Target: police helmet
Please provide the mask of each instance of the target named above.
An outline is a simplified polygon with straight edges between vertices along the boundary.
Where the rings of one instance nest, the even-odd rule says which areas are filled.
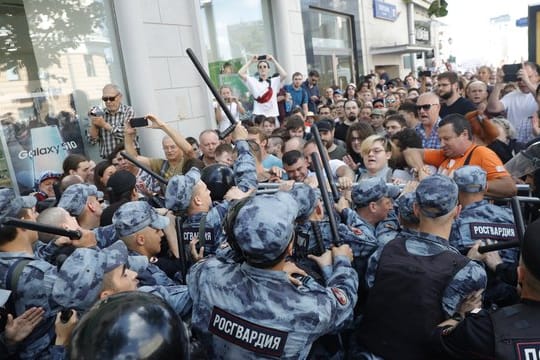
[[[231,187],[235,185],[234,174],[233,170],[230,167],[223,164],[214,164],[203,168],[201,175],[201,179],[206,185],[210,191],[212,201],[222,201],[226,193]]]
[[[182,321],[170,306],[161,299],[153,295],[138,291],[130,291],[112,295],[94,305],[82,318],[74,330],[68,350],[68,359],[189,359],[189,342],[186,329]]]

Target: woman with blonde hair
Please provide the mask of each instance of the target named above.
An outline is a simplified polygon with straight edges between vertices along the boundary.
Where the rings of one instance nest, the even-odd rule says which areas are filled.
[[[363,159],[364,167],[360,173],[359,180],[377,177],[381,178],[388,182],[392,182],[392,174],[393,170],[389,167],[389,161],[392,155],[392,142],[385,137],[378,135],[372,135],[363,140],[360,150]]]

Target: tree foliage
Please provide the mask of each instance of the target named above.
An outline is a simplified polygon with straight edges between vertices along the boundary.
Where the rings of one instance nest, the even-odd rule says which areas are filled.
[[[0,29],[2,33],[0,37],[0,71],[12,68],[33,67],[37,61],[40,67],[45,68],[53,64],[59,64],[60,56],[68,50],[77,48],[85,38],[101,28],[104,15],[104,4],[100,1],[66,0],[33,0],[24,4],[14,4],[10,7],[4,6],[8,10],[3,10],[0,16]]]

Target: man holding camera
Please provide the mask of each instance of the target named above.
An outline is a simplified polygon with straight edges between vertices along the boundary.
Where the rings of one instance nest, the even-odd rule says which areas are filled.
[[[507,119],[513,124],[517,131],[517,141],[525,143],[534,138],[532,120],[532,116],[539,108],[534,96],[539,82],[539,66],[533,62],[524,62],[521,67],[516,73],[518,89],[508,94],[499,100],[501,90],[505,87],[505,80],[510,81],[507,76],[512,74],[504,74],[503,69],[498,69],[497,74],[497,81],[488,99],[487,111],[491,113],[507,112]]]
[[[264,115],[267,117],[278,117],[279,113],[277,101],[277,95],[280,89],[281,82],[286,78],[287,74],[286,72],[271,55],[254,55],[237,73],[246,84],[254,99],[253,115]],[[248,76],[247,71],[250,65],[257,61],[258,77]],[[270,62],[273,62],[279,73],[279,77],[274,77],[270,75]]]
[[[90,126],[88,130],[88,136],[91,144],[100,143],[100,154],[102,158],[107,158],[113,151],[117,145],[124,142],[124,123],[134,117],[134,112],[133,108],[122,103],[123,96],[118,86],[113,84],[106,84],[102,91],[102,99],[105,104],[105,108],[103,111],[96,107],[92,108],[89,113],[90,119]]]

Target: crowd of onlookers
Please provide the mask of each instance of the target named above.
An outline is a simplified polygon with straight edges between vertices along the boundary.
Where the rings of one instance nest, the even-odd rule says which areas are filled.
[[[104,108],[91,108],[87,141],[99,146],[102,160],[96,163],[80,153],[65,157],[62,171],[44,171],[37,180],[33,196],[17,196],[12,189],[0,189],[0,221],[14,218],[80,232],[77,239],[5,224],[0,226],[0,288],[14,293],[5,307],[12,315],[0,314],[6,321],[0,344],[7,358],[63,358],[67,349],[70,357],[109,351],[105,357],[128,356],[122,342],[133,343],[135,349],[163,355],[179,341],[187,342],[182,320],[190,325],[191,353],[200,357],[255,358],[266,356],[341,358],[363,355],[365,359],[393,358],[403,350],[405,358],[429,358],[434,343],[446,352],[451,330],[472,308],[514,305],[520,298],[515,288],[520,280],[540,281],[540,274],[530,257],[518,266],[519,251],[514,248],[482,255],[477,249],[488,242],[518,240],[516,225],[506,202],[517,193],[516,183],[528,183],[536,195],[536,159],[530,159],[528,170],[517,175],[504,167],[540,135],[538,115],[539,65],[527,62],[514,74],[517,81],[506,82],[503,71],[481,66],[476,74],[426,71],[394,79],[381,70],[347,86],[319,89],[320,74],[312,69],[305,77],[299,72],[289,75],[270,54],[252,57],[238,72],[253,100],[244,104],[228,84],[218,89],[229,111],[215,105],[215,127],[190,138],[153,114],[134,119],[134,108],[122,103],[122,93],[115,84],[103,87]],[[143,311],[116,305],[107,314],[103,309],[131,290],[125,301],[141,301],[149,310],[155,296],[164,300],[153,310],[170,320],[158,320],[160,343],[145,330],[139,334],[126,318],[137,317],[141,328],[154,320]],[[142,126],[163,132],[163,156],[155,158],[140,153],[137,129]],[[331,184],[319,184],[314,165],[318,155],[328,159],[328,178],[340,189],[330,214],[321,201]],[[525,265],[532,275],[518,275]],[[441,330],[428,342],[433,327]],[[87,314],[75,328],[78,315]],[[280,188],[265,185],[280,181]],[[419,307],[414,306],[418,298],[425,300]],[[334,230],[330,217],[339,221]],[[256,65],[255,75],[247,73]],[[87,332],[96,332],[95,340]]]

